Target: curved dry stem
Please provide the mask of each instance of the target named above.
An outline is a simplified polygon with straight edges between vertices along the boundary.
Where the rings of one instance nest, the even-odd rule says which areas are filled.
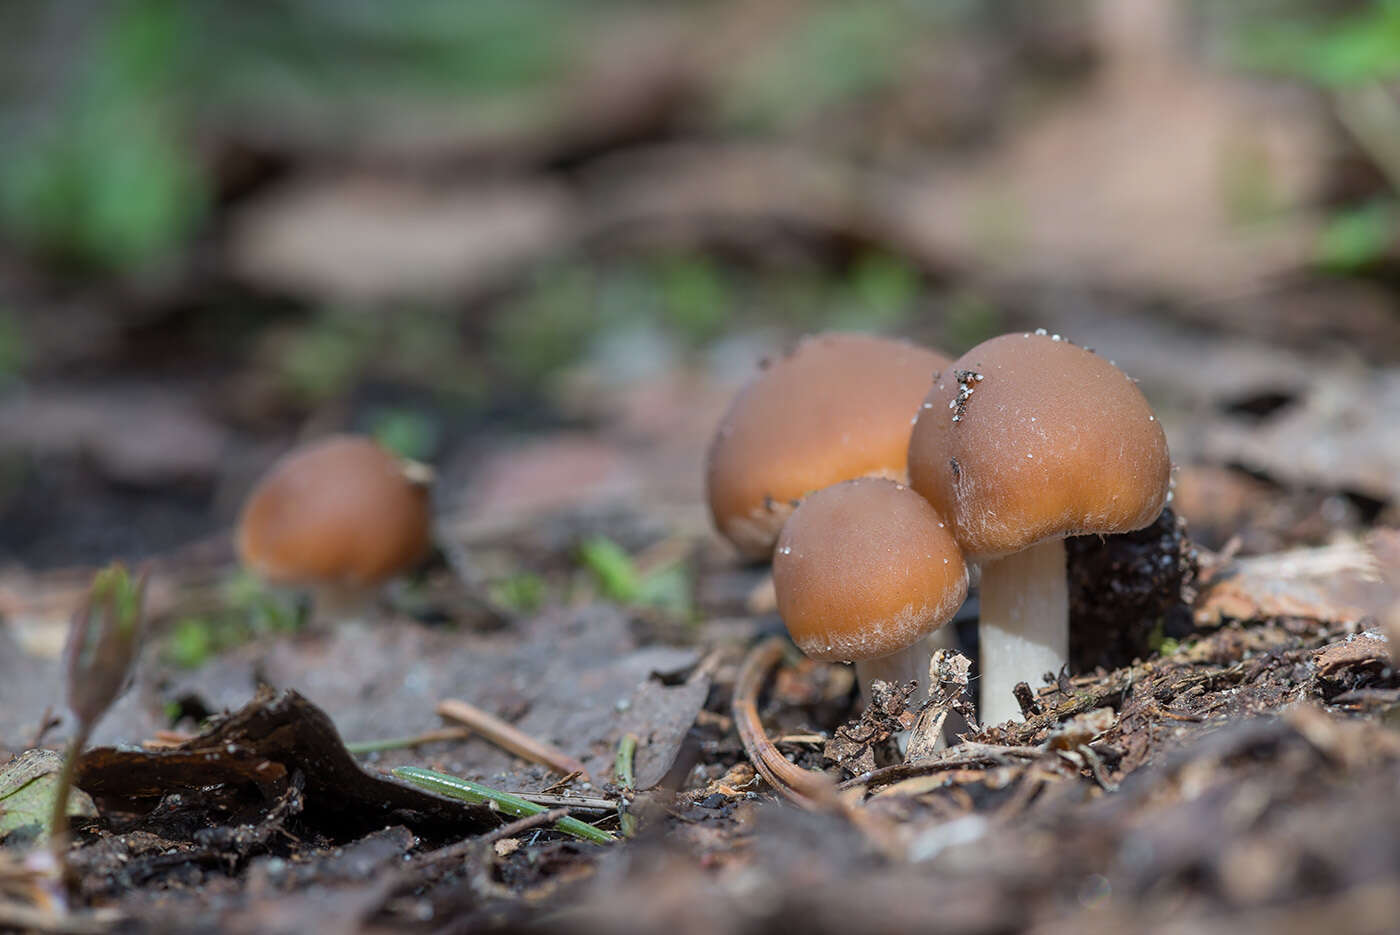
[[[757,772],[785,798],[805,808],[818,810],[830,808],[836,801],[835,784],[824,774],[800,768],[784,758],[763,730],[757,707],[758,696],[768,675],[785,654],[785,643],[781,638],[773,637],[756,646],[745,659],[735,683],[732,712],[744,749]]]

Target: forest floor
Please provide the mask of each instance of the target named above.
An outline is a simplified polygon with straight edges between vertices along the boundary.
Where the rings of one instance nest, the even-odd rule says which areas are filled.
[[[297,932],[968,932],[1394,932],[1400,911],[1400,673],[1388,639],[1400,631],[1400,340],[1394,236],[1344,270],[1319,253],[1337,209],[1395,197],[1359,129],[1338,130],[1348,99],[1238,73],[1150,15],[1135,33],[1111,1],[953,24],[904,23],[917,5],[727,3],[713,25],[690,3],[581,32],[566,77],[493,107],[406,108],[395,99],[355,121],[307,89],[308,112],[209,107],[198,135],[209,216],[169,259],[134,272],[77,275],[41,247],[0,246],[0,931]],[[846,327],[897,333],[957,354],[992,334],[1042,327],[1094,348],[1139,382],[1165,427],[1176,466],[1171,510],[1145,533],[1070,543],[1073,655],[1068,671],[1023,693],[1024,722],[961,728],[949,748],[905,762],[892,736],[976,693],[976,593],[954,622],[972,677],[964,696],[951,663],[934,708],[899,690],[865,710],[849,667],[810,662],[784,644],[766,566],[744,565],[708,526],[702,479],[706,446],[727,404],[758,362],[807,331]],[[294,441],[332,431],[370,432],[436,467],[435,555],[351,622],[305,624],[303,598],[265,589],[237,570],[229,526],[251,481]],[[68,735],[60,647],[93,570],[116,556],[147,570],[149,635],[132,686],[100,723],[80,764],[69,890],[24,860],[35,823],[6,822],[52,782]],[[426,767],[527,797],[616,836],[607,843],[431,792],[393,777],[396,768]],[[563,752],[564,771],[525,758],[441,716],[462,701]],[[778,755],[808,773],[804,791],[773,786],[757,772],[739,724],[754,711]],[[856,34],[898,50],[852,55],[843,84],[827,41]],[[1208,7],[1143,0],[1157,14]]]

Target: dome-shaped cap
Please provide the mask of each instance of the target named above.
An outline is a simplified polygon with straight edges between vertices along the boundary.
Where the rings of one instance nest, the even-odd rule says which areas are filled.
[[[826,661],[861,661],[890,655],[907,648],[951,619],[965,598],[968,581],[966,565],[948,527],[929,503],[908,487],[886,479],[867,478],[849,481],[815,492],[802,501],[785,524],[774,555],[773,572],[779,611],[795,644],[808,656]]]
[[[999,336],[974,347],[942,373],[920,412],[911,437],[909,457],[910,484],[950,521],[966,554],[983,560],[1013,553],[1050,538],[1089,533],[1108,534],[1138,530],[1156,519],[1168,495],[1171,464],[1164,431],[1135,383],[1108,360],[1062,339],[1039,332]]]
[[[765,558],[770,554],[779,531],[797,501],[812,491],[860,476],[882,476],[905,481],[910,425],[937,371],[950,362],[941,354],[901,341],[857,334],[825,334],[805,338],[789,355],[768,365],[737,397],[720,426],[709,450],[707,477],[708,500],[716,528],[748,557]]]
[[[427,552],[430,542],[430,512],[427,486],[405,463],[366,438],[335,435],[298,448],[280,460],[256,486],[244,504],[237,533],[237,549],[244,565],[270,581],[293,584],[361,587],[375,585],[414,565]]]

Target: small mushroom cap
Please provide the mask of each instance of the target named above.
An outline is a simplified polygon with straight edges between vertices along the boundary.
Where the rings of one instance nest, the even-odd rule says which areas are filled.
[[[809,657],[830,661],[858,661],[883,657],[907,648],[951,619],[967,595],[968,568],[950,530],[929,503],[908,487],[886,479],[868,478],[844,482],[812,494],[801,502],[783,528],[772,564],[779,611],[795,644]]]
[[[943,372],[921,410],[910,440],[910,483],[951,523],[966,554],[981,560],[1007,555],[1047,539],[1088,533],[1107,534],[1132,531],[1148,526],[1162,510],[1169,491],[1171,463],[1164,431],[1136,384],[1108,360],[1062,339],[1038,333],[1003,335],[976,346]]]
[[[283,458],[261,479],[244,504],[237,533],[237,549],[244,565],[270,581],[296,585],[374,587],[413,565],[427,552],[430,542],[430,515],[428,487],[417,480],[405,463],[365,437],[333,436],[298,448]]]
[[[716,529],[751,558],[768,558],[780,529],[797,502],[812,491],[860,476],[883,476],[905,481],[910,426],[936,372],[950,362],[945,356],[906,342],[859,334],[824,334],[806,338],[787,356],[767,366],[737,397],[719,427],[708,454],[707,485],[709,504]]]

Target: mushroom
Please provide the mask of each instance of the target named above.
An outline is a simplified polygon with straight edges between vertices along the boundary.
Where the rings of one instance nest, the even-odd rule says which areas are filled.
[[[426,466],[401,460],[366,438],[341,434],[309,443],[284,456],[257,484],[243,505],[235,539],[242,564],[270,583],[311,588],[316,594],[316,614],[323,616],[358,608],[381,585],[418,562],[430,548],[429,486],[432,472]]]
[[[1158,516],[1168,497],[1171,463],[1164,432],[1134,381],[1107,360],[1058,336],[1038,332],[995,337],[971,349],[941,375],[922,407],[911,437],[909,459],[911,485],[948,519],[968,560],[980,563],[981,721],[992,724],[1020,716],[1013,686],[1063,668],[1068,657],[1068,606],[1064,538],[1073,535],[1129,532],[1147,526]]]
[[[770,364],[741,391],[721,423],[709,450],[707,470],[708,501],[716,528],[748,558],[767,559],[785,521],[799,500],[813,491],[861,476],[882,476],[905,482],[910,425],[935,373],[950,362],[945,356],[906,342],[866,335],[831,333],[804,338],[790,354]]]
[[[843,482],[809,495],[793,512],[782,531],[772,562],[779,612],[797,646],[809,657],[827,661],[855,661],[860,684],[868,700],[870,682],[877,677],[889,681],[926,680],[931,650],[925,637],[950,621],[966,597],[968,578],[966,564],[947,524],[926,500],[904,485],[886,479],[866,478]]]

